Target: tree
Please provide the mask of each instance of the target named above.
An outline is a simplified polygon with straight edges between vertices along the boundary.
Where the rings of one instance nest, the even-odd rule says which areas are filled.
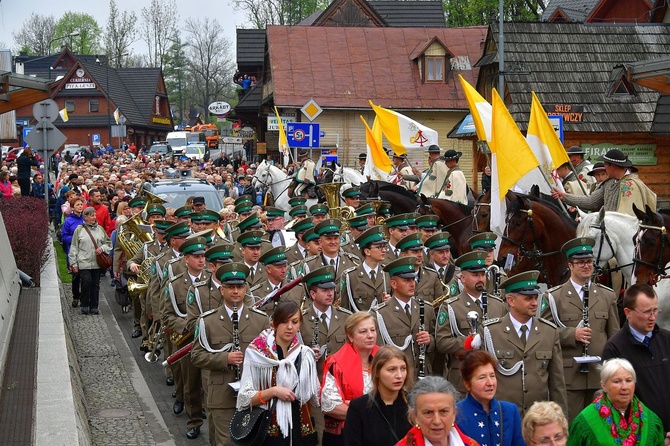
[[[148,66],[163,68],[166,54],[177,34],[177,9],[175,0],[170,0],[162,2],[158,0],[151,0],[151,4],[149,8],[142,8],[141,12],[142,20],[142,27],[140,31],[141,38],[146,42],[148,49]]]
[[[133,12],[124,11],[120,15],[115,0],[110,0],[110,11],[104,38],[105,44],[105,51],[114,68],[119,68],[125,65],[125,61],[131,52],[131,46],[136,40],[137,32],[135,25],[137,21],[137,15]]]
[[[49,45],[51,40],[55,37],[56,21],[53,15],[49,16],[44,16],[40,14],[32,13],[29,19],[24,22],[20,30],[12,33],[15,45],[15,52],[26,51],[28,54],[36,56],[44,56],[49,54]]]
[[[233,5],[236,10],[245,12],[247,16],[247,20],[257,29],[264,29],[268,25],[293,25],[298,23],[319,9],[325,9],[330,2],[326,0],[298,0],[294,1],[278,0],[233,0]]]
[[[56,36],[65,36],[64,40],[72,42],[71,47],[72,51],[79,54],[96,54],[100,52],[100,44],[101,30],[96,20],[91,15],[84,13],[79,13],[67,11],[59,20],[56,26]],[[57,47],[52,46],[52,51],[58,51],[60,47],[57,42],[53,42]],[[78,35],[69,37],[72,33],[78,33]]]
[[[452,27],[458,27],[482,25],[486,25],[493,20],[497,20],[499,9],[499,0],[470,0],[466,2],[459,0],[444,0],[444,8],[447,18],[447,26]],[[538,21],[546,7],[546,0],[504,0],[504,21]]]
[[[223,28],[216,19],[194,20],[190,18],[185,21],[186,43],[185,54],[189,69],[185,73],[181,73],[189,82],[189,86],[194,94],[195,104],[206,110],[209,104],[213,101],[229,94],[232,87],[230,80],[232,78],[234,65],[231,49],[232,45],[229,40],[224,37]]]

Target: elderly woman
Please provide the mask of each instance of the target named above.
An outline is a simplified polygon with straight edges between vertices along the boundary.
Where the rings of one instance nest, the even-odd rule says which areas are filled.
[[[407,433],[411,427],[407,418],[407,392],[412,386],[412,376],[407,372],[411,369],[406,356],[401,350],[393,346],[383,346],[377,351],[371,364],[372,388],[368,394],[351,401],[344,428],[344,445],[349,446],[387,446],[395,443]]]
[[[634,394],[635,389],[636,373],[630,362],[624,359],[614,358],[604,362],[600,375],[603,392],[573,420],[570,426],[570,438],[567,445],[592,446],[607,446],[621,445],[628,446],[639,445],[644,446],[651,445],[656,446],[664,444],[664,433],[663,426],[658,416],[644,405]]]
[[[376,324],[372,315],[367,312],[358,312],[348,317],[345,324],[345,333],[348,341],[334,354],[327,358],[324,364],[321,395],[321,405],[325,420],[325,427],[323,437],[323,446],[342,446],[342,434],[350,402],[354,399],[362,396],[370,391],[372,387],[372,377],[370,373],[370,367],[374,356],[379,348],[376,344],[377,336]]]
[[[495,396],[497,389],[496,369],[497,361],[490,353],[480,350],[472,350],[466,354],[461,363],[460,369],[463,384],[468,392],[466,397],[457,403],[458,412],[457,419],[457,424],[465,434],[473,438],[483,445],[520,446],[525,446],[521,433],[521,418],[516,405],[509,402],[497,400]]]
[[[452,384],[442,377],[436,376],[429,376],[417,382],[415,386],[409,395],[409,418],[414,425],[407,434],[396,446],[423,446],[428,444],[434,446],[479,446],[476,441],[462,433],[456,423],[456,416],[457,412],[456,401],[460,396]]]
[[[568,426],[567,419],[559,405],[550,401],[542,401],[533,403],[525,415],[522,422],[522,433],[524,441],[529,445],[548,445],[565,446],[568,439]]]
[[[104,229],[97,224],[95,209],[91,207],[83,210],[84,223],[76,228],[72,237],[72,241],[68,257],[73,274],[79,273],[81,282],[81,314],[99,314],[98,306],[99,302],[100,280],[103,271],[97,264],[96,255],[103,252],[108,253],[111,249],[111,242]]]

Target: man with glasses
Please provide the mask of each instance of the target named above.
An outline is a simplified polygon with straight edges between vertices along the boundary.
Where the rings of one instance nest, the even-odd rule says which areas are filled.
[[[657,319],[660,311],[658,297],[651,285],[641,284],[634,284],[625,291],[623,299],[623,304],[626,321],[622,329],[609,339],[603,349],[602,356],[603,360],[614,358],[624,358],[631,362],[636,373],[636,379],[635,393],[644,404],[661,418],[666,433],[666,443],[670,429],[670,387],[667,380],[670,375],[670,331],[659,327],[657,323]]]
[[[568,401],[568,418],[571,422],[584,408],[592,402],[594,392],[600,389],[600,374],[597,369],[598,363],[587,364],[588,372],[582,372],[582,365],[576,362],[575,358],[584,355],[584,347],[588,345],[588,355],[600,356],[607,341],[620,329],[616,304],[617,298],[610,288],[592,282],[594,268],[593,253],[594,239],[589,237],[579,237],[565,243],[561,249],[568,259],[570,277],[568,281],[547,291],[543,297],[537,314],[557,325],[562,349],[563,365]],[[584,293],[588,284],[588,327],[584,327]]]

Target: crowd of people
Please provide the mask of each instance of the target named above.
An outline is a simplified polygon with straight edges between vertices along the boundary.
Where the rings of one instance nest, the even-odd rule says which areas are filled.
[[[656,325],[658,297],[650,286],[638,284],[626,289],[622,302],[625,321],[618,318],[617,297],[611,289],[592,283],[595,240],[581,236],[565,244],[560,253],[568,260],[569,278],[563,284],[542,292],[536,270],[494,280],[495,233],[483,232],[468,240],[471,251],[451,259],[450,233],[440,228],[437,215],[389,214],[391,203],[362,202],[359,187],[348,187],[342,198],[355,212],[348,221],[330,217],[328,205],[305,206],[306,192],[290,199],[290,212],[264,205],[248,182],[256,167],[239,157],[206,162],[153,159],[139,152],[109,151],[76,157],[66,153],[58,160],[56,220],[73,276],[73,304],[84,315],[97,315],[102,270],[97,256],[110,252],[113,262],[110,272],[115,285],[140,284],[132,294],[133,338],[138,338],[138,349],[157,354],[161,332],[166,358],[191,342],[192,350],[178,360],[173,357],[165,371],[166,385],[174,386],[174,414],[186,413],[185,435],[190,439],[200,436],[205,412],[212,445],[240,444],[245,433],[234,420],[258,406],[272,413],[263,444],[270,445],[573,445],[669,445],[670,411],[665,403],[670,396],[663,380],[669,370],[670,333]],[[426,172],[403,171],[405,158],[394,159],[400,183],[460,202],[468,189],[460,186],[459,151],[427,148],[432,161]],[[144,183],[183,170],[214,185],[225,197],[223,209],[212,209],[203,197],[193,196],[177,209],[142,192]],[[626,156],[610,150],[602,168],[610,175],[631,175],[632,166]],[[305,156],[284,171],[306,184],[319,175]],[[556,191],[557,197],[590,210],[613,192],[597,193],[587,202]],[[38,164],[31,162],[32,177],[38,175]],[[130,218],[144,228],[140,230],[127,224]],[[584,311],[589,313],[590,325],[584,325]],[[640,190],[643,184],[630,180]]]

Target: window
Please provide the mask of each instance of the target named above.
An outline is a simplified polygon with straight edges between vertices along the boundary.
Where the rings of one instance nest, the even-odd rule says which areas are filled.
[[[68,113],[73,113],[75,110],[75,101],[71,100],[66,100],[65,103],[65,107]]]
[[[89,113],[95,113],[99,112],[99,101],[97,100],[89,100]]]
[[[425,56],[425,80],[428,82],[444,82],[445,60],[444,56]]]

